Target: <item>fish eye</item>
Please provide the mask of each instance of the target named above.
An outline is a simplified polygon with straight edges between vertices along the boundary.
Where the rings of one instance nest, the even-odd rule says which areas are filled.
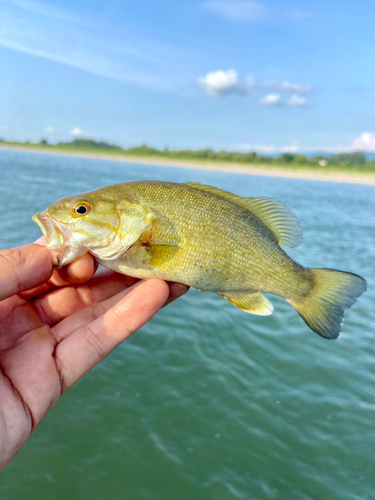
[[[76,214],[81,216],[86,214],[90,211],[91,207],[88,203],[78,203],[74,208],[74,210]]]

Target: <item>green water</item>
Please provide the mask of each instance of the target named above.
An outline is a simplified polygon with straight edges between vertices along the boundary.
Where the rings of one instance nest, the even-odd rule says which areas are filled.
[[[60,400],[13,462],[0,475],[0,500],[87,500],[188,500],[266,499],[299,500],[370,500],[375,498],[375,187],[166,168],[86,159],[0,151],[0,246],[5,248],[31,241],[41,234],[29,217],[60,197],[112,183],[142,179],[205,182],[242,195],[275,197],[292,209],[299,218],[304,232],[304,243],[290,254],[301,263],[313,267],[334,267],[360,274],[368,280],[369,290],[347,314],[342,336],[335,342],[326,341],[311,332],[289,305],[277,297],[271,297],[276,310],[271,317],[258,317],[245,314],[213,294],[193,291],[162,311],[145,327],[117,349]]]

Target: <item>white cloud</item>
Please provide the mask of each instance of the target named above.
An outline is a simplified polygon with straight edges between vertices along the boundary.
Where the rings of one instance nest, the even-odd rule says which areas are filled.
[[[280,94],[268,94],[268,95],[261,99],[260,99],[259,103],[262,105],[267,106],[277,106],[282,104]]]
[[[230,93],[245,94],[249,92],[256,85],[253,76],[248,75],[243,82],[239,82],[238,74],[234,69],[221,70],[209,72],[203,77],[197,79],[198,84],[203,88],[207,96],[212,97],[218,97],[230,94]],[[266,106],[295,107],[305,107],[309,105],[308,101],[299,94],[306,94],[311,92],[311,87],[307,85],[297,84],[293,84],[286,81],[282,82],[268,81],[259,86],[263,88],[276,89],[278,92],[269,93],[263,98],[259,100],[260,104]],[[282,99],[280,92],[289,93],[293,94],[285,100]]]
[[[276,147],[275,144],[257,144],[247,143],[239,144],[235,146],[234,150],[242,152],[251,152],[256,151],[254,152],[265,154],[285,153],[289,153],[296,154],[300,149],[296,142],[292,142],[291,144],[283,147]]]
[[[52,133],[54,131],[54,127],[50,126],[51,127],[47,127],[45,130],[45,133]]]
[[[80,127],[76,127],[72,129],[70,133],[71,135],[76,136],[88,135],[88,133],[83,131]]]
[[[263,5],[257,2],[253,1],[208,0],[201,5],[204,9],[217,15],[238,22],[254,22],[258,21],[263,17],[265,9]]]
[[[207,73],[205,77],[198,78],[198,82],[205,91],[208,96],[212,97],[216,97],[227,94],[231,92],[236,91],[238,84],[238,76],[236,71],[232,70],[224,71],[219,69],[219,71]]]
[[[308,106],[308,103],[306,99],[297,95],[292,95],[285,103],[286,106],[291,107],[304,107]]]
[[[277,150],[274,144],[260,144],[242,143],[242,144],[235,145],[234,150],[244,152],[252,152],[254,151],[258,153],[268,153],[270,154],[276,152]]]
[[[291,107],[305,107],[309,105],[306,99],[297,95],[292,95],[289,99],[285,100],[285,101],[281,99],[281,95],[277,93],[270,93],[263,98],[259,100],[259,103],[264,106],[268,106]]]
[[[320,153],[328,153],[326,154],[334,153],[347,152],[351,152],[353,148],[345,146],[337,144],[338,145],[328,146],[327,145],[321,146],[306,147],[302,150],[313,152]]]
[[[290,153],[294,154],[298,152],[299,149],[297,144],[295,143],[290,144],[292,145],[285,146],[281,148],[281,152],[284,153]]]
[[[300,84],[293,84],[287,81],[281,82],[271,81],[267,81],[262,84],[262,88],[274,89],[283,92],[287,92],[297,94],[307,94],[312,91],[312,87],[308,85]]]
[[[351,148],[352,150],[370,152],[375,152],[375,133],[368,132],[364,132],[359,136],[357,137],[353,140]]]
[[[252,76],[248,76],[243,84],[239,82],[237,72],[232,69],[226,71],[222,70],[207,73],[206,76],[198,78],[198,83],[209,97],[218,97],[232,93],[246,94],[254,85],[254,80]]]
[[[300,84],[293,84],[286,81],[280,84],[280,90],[286,92],[290,92],[300,94],[305,94],[310,93],[312,89],[311,86]]]

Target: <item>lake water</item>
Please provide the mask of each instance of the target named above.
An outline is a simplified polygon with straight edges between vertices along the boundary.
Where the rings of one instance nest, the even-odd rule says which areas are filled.
[[[337,342],[329,342],[312,333],[290,306],[279,297],[271,297],[276,311],[269,318],[247,315],[212,293],[200,293],[194,290],[164,310],[86,376],[59,401],[20,453],[0,475],[0,500],[87,500],[221,500],[238,499],[261,500],[372,500],[375,493],[375,187],[170,168],[59,156],[0,151],[0,247],[7,248],[32,241],[40,236],[40,230],[31,220],[31,216],[59,198],[108,184],[143,179],[183,182],[196,181],[214,185],[241,195],[274,197],[292,209],[300,220],[304,233],[304,241],[300,248],[289,252],[299,263],[313,267],[332,267],[360,274],[368,280],[369,290],[346,315],[343,333]]]

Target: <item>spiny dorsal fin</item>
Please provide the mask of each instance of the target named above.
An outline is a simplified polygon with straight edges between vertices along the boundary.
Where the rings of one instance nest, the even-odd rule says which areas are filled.
[[[218,294],[237,307],[241,309],[245,312],[250,313],[255,315],[266,316],[271,315],[273,311],[273,307],[267,298],[263,296],[260,292],[250,293],[245,292],[243,295],[239,294],[232,295],[228,296],[223,294]]]
[[[187,182],[187,186],[226,200],[249,211],[261,221],[272,233],[275,237],[278,244],[290,247],[296,247],[302,242],[302,231],[298,220],[294,214],[286,207],[274,199],[264,197],[260,198],[244,198],[222,190],[218,188],[198,183]]]

